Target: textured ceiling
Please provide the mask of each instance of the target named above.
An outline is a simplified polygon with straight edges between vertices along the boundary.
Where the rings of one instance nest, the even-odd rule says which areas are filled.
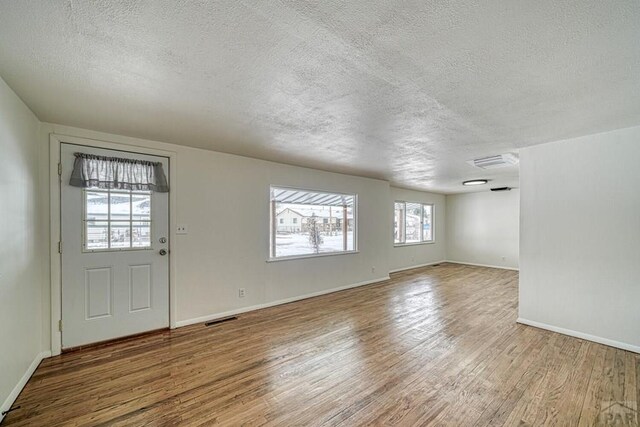
[[[0,0],[0,74],[41,120],[68,125],[390,180],[394,185],[452,193],[462,191],[460,180],[487,177],[493,186],[517,185],[517,167],[489,172],[470,167],[465,161],[476,157],[516,151],[523,146],[640,124],[640,2],[636,0],[450,1],[327,0],[321,1],[29,1]]]

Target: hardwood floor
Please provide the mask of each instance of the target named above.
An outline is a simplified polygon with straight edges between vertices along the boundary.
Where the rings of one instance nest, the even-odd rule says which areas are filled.
[[[628,420],[640,406],[640,355],[516,323],[518,273],[512,271],[448,264],[397,273],[388,281],[241,315],[238,319],[213,326],[196,325],[94,349],[83,350],[44,360],[14,405],[22,406],[7,416],[3,425],[55,426],[60,425],[265,425],[274,426],[356,425],[556,426],[633,425],[637,424],[607,424],[607,420]]]

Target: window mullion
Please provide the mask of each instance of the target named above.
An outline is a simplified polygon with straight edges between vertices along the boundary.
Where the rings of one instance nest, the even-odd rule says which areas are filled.
[[[421,204],[421,209],[420,234],[420,238],[421,242],[425,242],[425,234],[424,230],[425,220],[425,204]]]
[[[347,252],[348,244],[348,221],[347,210],[347,206],[346,204],[342,206],[343,212],[343,243],[343,251]]]
[[[272,199],[271,202],[271,257],[276,258],[276,233],[277,229],[276,218],[276,212],[277,210],[276,201]]]
[[[107,243],[108,243],[106,248],[111,249],[111,191],[107,189]]]
[[[132,197],[132,193],[133,192],[129,191],[129,248],[133,248],[133,212]]]

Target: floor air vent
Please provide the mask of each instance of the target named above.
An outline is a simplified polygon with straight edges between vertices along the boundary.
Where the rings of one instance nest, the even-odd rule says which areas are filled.
[[[235,316],[229,316],[231,317],[226,317],[214,320],[207,322],[205,322],[205,326],[207,327],[211,326],[225,322],[232,321],[230,320],[235,320],[238,318]]]

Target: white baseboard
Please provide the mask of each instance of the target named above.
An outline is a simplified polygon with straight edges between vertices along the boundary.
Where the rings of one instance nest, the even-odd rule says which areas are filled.
[[[437,264],[443,263],[448,261],[440,260],[442,261],[437,261],[428,263],[410,266],[400,268],[396,269],[390,270],[390,273],[394,273],[413,269],[430,266]]]
[[[458,261],[448,260],[442,262],[473,266],[484,267],[502,269],[515,271],[519,271],[519,268],[510,267],[485,264],[474,263]]]
[[[390,276],[387,276],[371,280],[320,291],[312,293],[261,304],[240,308],[228,311],[185,320],[177,321],[176,323],[176,327],[181,327],[205,322],[221,318],[256,310],[275,306],[331,293],[339,291],[367,285],[384,281],[389,280]]]
[[[637,353],[640,353],[640,346],[633,345],[588,334],[543,323],[522,318],[518,318],[516,322],[526,325],[574,337],[621,349]]]
[[[22,390],[25,386],[43,359],[51,356],[50,351],[45,351],[38,354],[34,359],[24,374],[8,396],[5,400],[0,409],[0,422],[5,418],[1,414],[1,413],[10,409]]]

